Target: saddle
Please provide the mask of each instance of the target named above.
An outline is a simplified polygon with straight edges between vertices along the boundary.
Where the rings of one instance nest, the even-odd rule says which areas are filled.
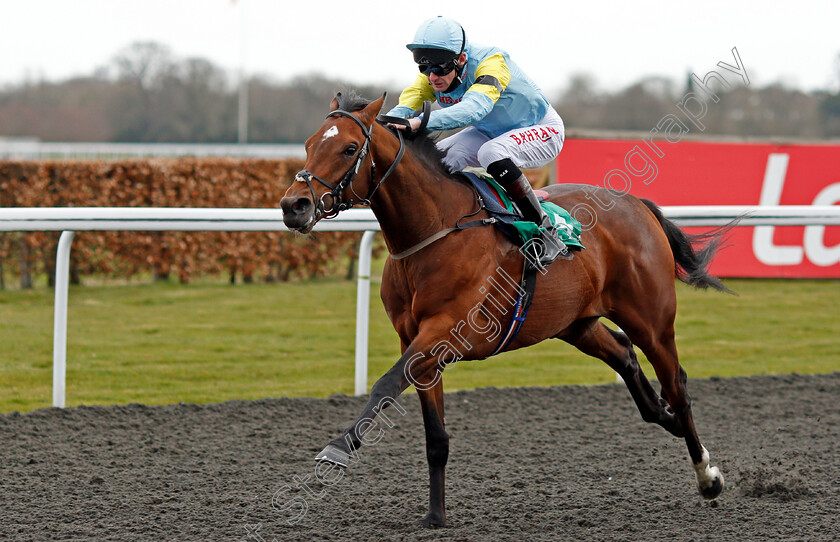
[[[521,212],[505,191],[483,168],[465,168],[460,174],[475,188],[478,197],[480,206],[494,219],[494,223],[516,246],[521,246],[533,239],[540,236],[540,229],[538,225],[524,219]],[[535,191],[543,209],[549,217],[557,230],[562,241],[572,250],[580,250],[585,248],[581,242],[580,237],[582,229],[580,223],[566,210],[552,202],[544,201],[548,195],[545,191]]]

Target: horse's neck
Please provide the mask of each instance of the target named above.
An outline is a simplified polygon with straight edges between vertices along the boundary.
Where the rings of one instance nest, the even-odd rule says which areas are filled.
[[[400,164],[389,178],[383,183],[373,201],[371,207],[377,217],[390,252],[395,253],[406,250],[443,229],[453,227],[459,218],[474,211],[476,206],[471,190],[467,186],[447,178],[407,152]],[[377,164],[390,164],[394,155],[377,157]]]

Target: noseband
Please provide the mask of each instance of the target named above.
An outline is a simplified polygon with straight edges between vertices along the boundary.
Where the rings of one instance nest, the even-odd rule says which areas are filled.
[[[322,216],[326,219],[335,217],[342,211],[357,206],[370,206],[372,197],[386,179],[390,176],[403,157],[405,150],[405,144],[401,133],[397,130],[397,136],[400,143],[400,148],[394,161],[380,180],[371,188],[366,196],[362,197],[357,194],[353,186],[353,182],[357,175],[365,158],[369,154],[373,125],[369,130],[358,118],[347,111],[338,109],[329,113],[326,118],[342,116],[352,119],[362,130],[365,140],[358,153],[354,163],[339,182],[334,185],[324,179],[305,169],[296,174],[295,181],[305,182],[309,188],[313,202],[316,202],[316,218]],[[320,198],[316,198],[312,182],[313,178],[331,191],[323,193]],[[376,169],[372,154],[370,158],[371,165],[370,172],[371,183],[373,183]],[[349,187],[355,199],[345,200],[342,194]],[[326,208],[324,201],[325,196],[330,196],[332,200],[330,207]]]

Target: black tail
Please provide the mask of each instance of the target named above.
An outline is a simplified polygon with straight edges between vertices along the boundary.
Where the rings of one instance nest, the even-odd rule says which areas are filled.
[[[705,233],[693,235],[683,232],[676,224],[664,217],[659,207],[651,200],[640,200],[651,210],[659,222],[667,237],[673,254],[676,267],[676,277],[683,282],[697,288],[705,289],[711,287],[717,290],[735,294],[723,284],[719,278],[708,273],[708,266],[716,254],[722,247],[725,235],[736,225],[739,219]]]

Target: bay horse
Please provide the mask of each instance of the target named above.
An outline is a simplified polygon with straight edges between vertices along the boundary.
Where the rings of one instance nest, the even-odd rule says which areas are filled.
[[[376,120],[386,96],[371,102],[339,93],[331,102],[330,112],[320,129],[306,141],[306,163],[280,202],[286,226],[295,231],[308,234],[316,222],[355,205],[368,205],[377,217],[389,254],[382,276],[381,299],[401,342],[402,357],[372,387],[368,402],[357,419],[315,458],[330,468],[345,467],[363,443],[372,443],[377,415],[411,384],[417,389],[423,414],[430,483],[429,512],[418,523],[429,527],[445,526],[445,467],[450,449],[444,421],[443,369],[459,360],[481,360],[491,354],[498,343],[499,327],[511,319],[508,303],[516,298],[517,281],[525,266],[524,254],[495,227],[475,227],[444,234],[464,217],[483,218],[472,186],[446,169],[432,139],[422,136],[404,145],[402,136]],[[643,418],[685,440],[701,496],[714,500],[725,484],[719,469],[710,465],[709,453],[698,438],[686,386],[686,374],[679,364],[674,329],[676,310],[675,276],[696,287],[727,290],[707,269],[724,233],[717,231],[705,237],[687,235],[663,216],[656,204],[625,194],[599,189],[598,197],[610,210],[598,213],[596,223],[581,235],[586,248],[569,259],[558,259],[538,275],[532,303],[519,333],[504,351],[519,349],[552,338],[562,339],[589,355],[603,360],[623,378]],[[587,201],[588,186],[565,184],[546,187],[551,201],[569,210]],[[662,388],[659,395],[642,372],[632,345],[640,347],[652,365]],[[599,320],[604,317],[621,327],[615,332]],[[691,246],[704,240],[703,248]]]

